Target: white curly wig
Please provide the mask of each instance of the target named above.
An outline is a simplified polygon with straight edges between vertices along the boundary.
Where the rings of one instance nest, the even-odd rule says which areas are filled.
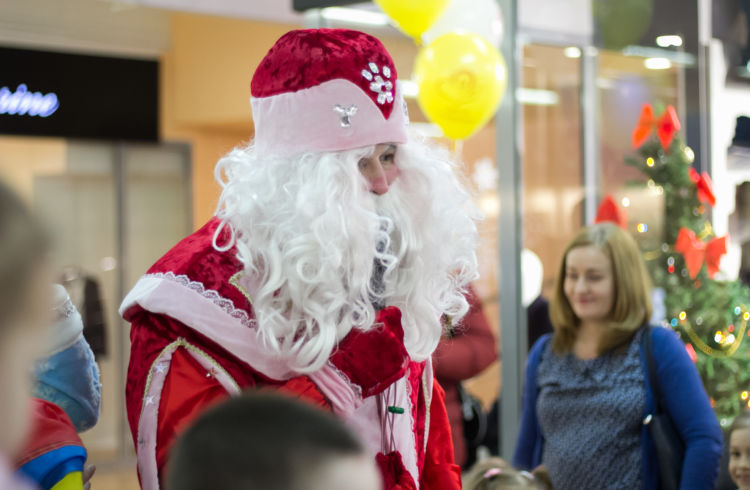
[[[246,272],[255,276],[261,286],[252,299],[257,325],[269,349],[288,360],[290,367],[302,373],[316,371],[326,362],[336,345],[353,328],[368,330],[376,318],[373,302],[395,306],[401,309],[406,348],[413,359],[420,362],[431,356],[442,335],[443,317],[455,323],[469,310],[464,288],[477,277],[476,243],[477,235],[475,221],[480,215],[456,175],[448,152],[420,142],[412,142],[397,146],[395,160],[400,175],[384,195],[372,194],[358,169],[359,160],[373,153],[374,147],[327,153],[310,153],[285,159],[259,154],[252,144],[234,149],[217,163],[216,176],[223,188],[216,215],[232,230],[230,243],[213,243],[218,250],[226,251],[236,244],[238,259],[244,264]],[[376,259],[385,265],[384,288],[370,286]]]

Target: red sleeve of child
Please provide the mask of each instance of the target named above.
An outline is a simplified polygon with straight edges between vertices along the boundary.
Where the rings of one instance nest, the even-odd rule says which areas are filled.
[[[58,406],[48,401],[37,398],[31,398],[29,405],[31,424],[30,431],[26,438],[22,452],[17,457],[15,463],[19,467],[42,455],[65,446],[76,446],[83,447],[82,442],[67,414]]]
[[[435,380],[430,408],[429,432],[424,467],[421,478],[421,488],[428,490],[461,490],[461,471],[459,466],[454,463],[454,453],[449,422],[445,407],[445,398],[443,390]]]

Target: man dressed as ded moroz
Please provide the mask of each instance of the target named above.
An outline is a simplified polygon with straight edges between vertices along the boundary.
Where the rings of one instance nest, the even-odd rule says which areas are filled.
[[[261,61],[250,84],[255,136],[248,146],[236,148],[218,162],[215,175],[224,188],[215,217],[160,258],[137,283],[121,305],[121,313],[131,324],[131,354],[127,383],[128,416],[137,451],[142,488],[157,489],[173,440],[196,415],[219,400],[249,387],[283,390],[334,412],[360,436],[380,467],[386,488],[460,489],[459,468],[455,466],[442,389],[435,382],[430,358],[447,324],[458,324],[468,309],[464,288],[477,277],[475,208],[453,172],[449,153],[408,137],[408,115],[393,61],[381,42],[365,33],[343,29],[293,30],[280,38]]]

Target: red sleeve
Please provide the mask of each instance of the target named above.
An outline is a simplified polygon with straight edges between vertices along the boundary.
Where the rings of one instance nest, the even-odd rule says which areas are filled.
[[[455,383],[472,377],[478,374],[498,358],[497,342],[481,309],[481,303],[471,287],[467,296],[470,306],[470,310],[452,338],[442,340],[433,355],[435,376],[443,382],[451,382]]]
[[[219,382],[189,353],[183,348],[178,348],[172,356],[170,367],[165,377],[158,409],[156,461],[160,474],[166,464],[172,444],[189,423],[205,410],[229,396]],[[176,338],[185,338],[190,344],[209,349],[209,342],[191,332],[189,328],[169,317],[142,312],[131,319],[131,354],[126,392],[128,415],[134,439],[137,443],[137,435],[146,384],[154,361],[164,349]],[[221,360],[221,364],[243,389],[262,384],[269,384],[268,389],[279,389],[325,409],[330,409],[330,404],[308,377],[293,378],[280,386],[260,376],[245,365],[207,350],[207,354]]]
[[[211,406],[227,398],[229,395],[219,382],[212,376],[188,353],[183,348],[179,348],[173,354],[171,364],[163,386],[158,415],[156,458],[160,476],[168,459],[170,450],[177,436],[189,425],[191,421]]]
[[[424,466],[421,478],[421,488],[428,490],[461,490],[461,471],[459,466],[454,463],[454,454],[450,426],[445,408],[444,391],[435,380],[433,387],[432,398],[430,408],[430,420],[428,440]]]
[[[288,380],[283,384],[269,389],[281,392],[292,397],[300,400],[328,411],[332,411],[332,407],[330,403],[308,376],[301,376]]]
[[[170,450],[175,440],[190,424],[193,420],[215,404],[226,399],[229,395],[219,382],[184,349],[180,348],[173,354],[171,364],[163,387],[159,410],[157,430],[157,446],[156,457],[160,476],[168,460]],[[330,404],[307,376],[301,376],[290,380],[281,385],[269,386],[264,389],[283,392],[290,396],[327,410],[331,409]]]
[[[27,434],[23,450],[17,457],[16,466],[19,467],[40,456],[65,446],[79,446],[83,448],[83,444],[66,412],[58,406],[48,401],[38,398],[31,398],[29,405],[30,423],[30,432]]]

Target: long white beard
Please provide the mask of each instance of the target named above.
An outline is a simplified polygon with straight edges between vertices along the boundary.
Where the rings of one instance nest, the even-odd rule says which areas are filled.
[[[357,168],[358,161],[372,152],[373,148],[321,154],[308,154],[290,159],[275,159],[256,154],[252,145],[236,149],[220,160],[215,173],[224,188],[216,214],[233,229],[233,243],[216,245],[224,251],[236,243],[239,258],[248,273],[257,276],[261,287],[252,300],[257,324],[268,347],[289,361],[290,367],[301,373],[315,371],[325,363],[335,346],[352,328],[369,329],[375,320],[374,302],[395,306],[401,310],[405,345],[412,359],[422,361],[432,354],[441,336],[443,315],[457,323],[469,309],[464,295],[466,284],[477,277],[476,246],[478,212],[455,175],[447,153],[416,142],[399,146],[395,159],[401,174],[384,196],[371,194]],[[372,280],[374,262],[378,261],[385,266],[382,282]]]

